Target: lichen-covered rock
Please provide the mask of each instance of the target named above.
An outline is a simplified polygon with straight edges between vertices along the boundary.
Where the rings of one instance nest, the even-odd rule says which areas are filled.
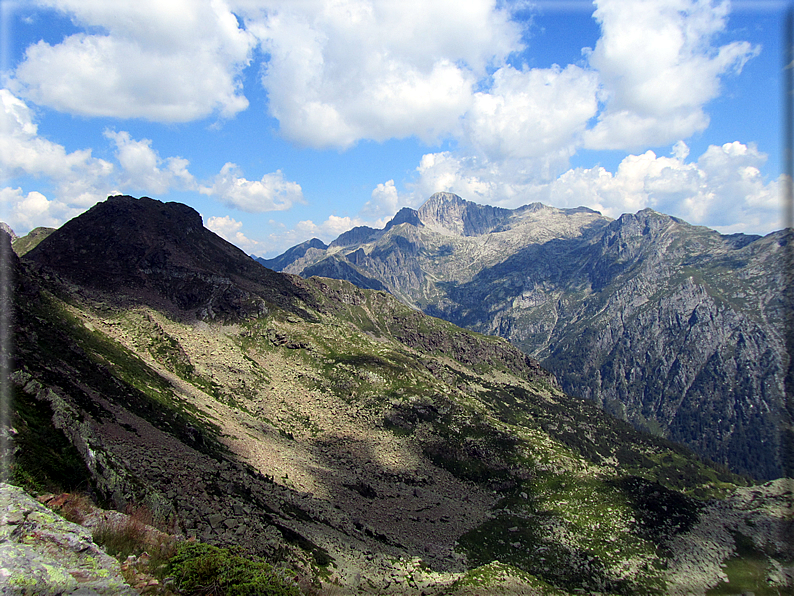
[[[94,543],[88,530],[66,520],[37,502],[18,487],[0,483],[0,594],[17,595],[30,595],[71,594],[83,596],[106,595],[133,595],[138,594],[123,580],[118,562],[104,552]]]

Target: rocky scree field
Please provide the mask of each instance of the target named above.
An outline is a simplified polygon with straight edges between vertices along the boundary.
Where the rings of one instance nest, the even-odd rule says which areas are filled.
[[[511,210],[476,204],[449,193],[437,193],[417,210],[405,208],[382,230],[361,227],[347,232],[327,246],[314,240],[295,247],[275,259],[259,261],[269,267],[307,277],[314,275],[346,279],[361,287],[385,289],[408,305],[472,330],[506,338],[554,373],[567,393],[592,400],[640,429],[686,444],[700,455],[760,479],[774,479],[784,474],[780,437],[787,432],[792,443],[790,418],[785,409],[784,376],[791,366],[784,331],[791,328],[791,300],[784,297],[790,234],[780,230],[766,236],[726,235],[647,209],[612,220],[588,208],[560,209],[535,203]]]

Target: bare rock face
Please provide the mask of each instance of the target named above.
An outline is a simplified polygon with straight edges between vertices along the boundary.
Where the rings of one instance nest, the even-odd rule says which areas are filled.
[[[0,222],[0,231],[4,232],[8,235],[9,235],[12,241],[13,242],[16,238],[17,240],[17,236],[10,226],[4,222]]]
[[[106,554],[92,541],[90,532],[82,526],[69,522],[37,502],[18,487],[0,483],[0,593],[12,595],[16,594],[35,595],[68,594],[82,595],[133,596],[137,594],[122,578],[118,561]]]
[[[639,428],[679,441],[706,457],[758,478],[778,478],[783,472],[777,429],[784,403],[783,380],[787,361],[785,344],[784,251],[791,237],[780,231],[765,237],[721,234],[648,209],[612,220],[586,208],[558,209],[535,203],[513,210],[478,205],[450,193],[436,193],[411,218],[404,214],[386,227],[339,248],[331,247],[283,264],[283,270],[306,276],[321,274],[376,288],[375,282],[407,304],[469,329],[508,339],[555,374],[567,393],[591,399]]]

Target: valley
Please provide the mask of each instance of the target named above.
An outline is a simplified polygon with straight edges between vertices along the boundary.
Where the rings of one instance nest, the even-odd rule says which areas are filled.
[[[565,392],[591,400],[636,427],[687,445],[701,456],[764,480],[782,475],[780,431],[789,427],[785,413],[784,377],[790,364],[786,349],[787,307],[782,288],[786,287],[785,251],[789,238],[783,230],[766,236],[724,235],[648,209],[613,220],[587,208],[560,209],[535,203],[511,210],[479,205],[449,193],[437,193],[417,210],[405,208],[382,230],[355,229],[327,245],[306,243],[271,261],[260,259],[261,264],[306,277],[316,275],[346,279],[362,287],[385,289],[408,305],[474,331],[504,337],[555,374]]]
[[[33,493],[81,489],[108,508],[145,507],[183,538],[221,547],[237,547],[294,573],[305,594],[705,594],[727,585],[756,593],[785,594],[792,586],[791,479],[761,483],[704,461],[677,443],[640,431],[603,411],[596,402],[568,395],[559,379],[507,340],[470,331],[410,307],[384,291],[362,289],[344,280],[273,273],[203,227],[199,214],[182,204],[113,196],[49,235],[21,259],[10,258],[15,333],[11,383],[11,480]],[[733,573],[751,560],[763,571],[752,582]]]

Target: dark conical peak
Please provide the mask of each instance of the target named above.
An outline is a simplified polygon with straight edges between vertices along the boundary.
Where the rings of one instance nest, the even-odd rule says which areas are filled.
[[[214,266],[213,259],[206,253],[202,259],[200,245],[222,240],[204,227],[200,214],[187,205],[172,202],[166,203],[146,197],[119,196],[110,196],[106,201],[98,203],[81,215],[67,222],[40,243],[25,257],[61,272],[74,281],[99,286],[115,286],[137,276],[140,272],[165,267],[180,267],[208,271]],[[225,248],[225,252],[242,251]]]
[[[408,207],[403,207],[386,225],[383,231],[387,231],[393,227],[400,224],[407,223],[419,227],[424,225],[420,219],[417,211]]]
[[[204,227],[200,214],[187,205],[172,202],[166,203],[146,197],[139,199],[128,196],[112,196],[65,224],[45,239],[24,257],[55,271],[76,284],[105,290],[129,292],[147,296],[158,294],[183,309],[203,308],[210,303],[216,311],[237,312],[249,307],[243,304],[246,293],[252,291],[276,301],[294,291],[287,279],[261,266],[242,251]]]

